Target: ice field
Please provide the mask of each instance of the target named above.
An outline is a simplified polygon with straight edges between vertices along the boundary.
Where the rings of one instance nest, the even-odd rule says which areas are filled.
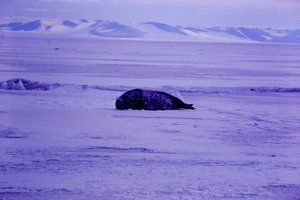
[[[0,82],[15,78],[23,78],[33,81],[56,85],[49,90],[10,90],[0,89],[0,199],[99,199],[103,200],[120,199],[169,199],[221,200],[225,199],[278,200],[300,200],[300,45],[249,43],[200,43],[178,42],[149,42],[141,41],[63,38],[25,38],[8,36],[0,38]],[[195,110],[141,111],[115,109],[115,99],[125,91],[134,88],[151,89],[164,91],[181,98],[184,102],[194,104]]]

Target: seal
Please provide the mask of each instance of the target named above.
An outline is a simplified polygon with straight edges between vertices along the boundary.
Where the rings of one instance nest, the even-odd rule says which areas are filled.
[[[194,109],[193,104],[187,104],[182,101],[178,98],[171,95],[167,93],[159,91],[147,90],[138,89],[134,89],[128,91],[123,94],[116,100],[115,105],[117,109],[126,110],[124,109],[143,110],[162,110],[183,109]]]

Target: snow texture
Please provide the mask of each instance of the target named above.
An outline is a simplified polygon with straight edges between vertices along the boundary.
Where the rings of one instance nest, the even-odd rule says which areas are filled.
[[[0,199],[135,199],[189,199],[222,200],[226,199],[265,200],[295,200],[300,198],[300,90],[299,45],[273,44],[223,43],[160,42],[115,40],[11,37],[2,37],[0,43],[0,167]],[[117,110],[114,105],[116,98],[126,91],[137,87],[167,92],[195,106],[196,110],[175,110],[157,111]]]
[[[37,82],[34,82],[29,80],[18,78],[9,80],[6,81],[0,82],[0,89],[11,90],[49,90],[51,86],[49,84],[45,84]],[[54,87],[57,84],[53,84]]]

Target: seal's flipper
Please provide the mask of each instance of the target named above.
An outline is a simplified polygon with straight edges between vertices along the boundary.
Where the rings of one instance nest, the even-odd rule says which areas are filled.
[[[184,107],[182,108],[189,109],[195,109],[193,106],[193,104],[184,104]]]

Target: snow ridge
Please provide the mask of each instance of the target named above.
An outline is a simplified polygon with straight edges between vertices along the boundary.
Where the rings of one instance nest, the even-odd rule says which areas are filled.
[[[300,88],[294,88],[272,87],[196,87],[174,88],[170,86],[165,86],[161,88],[157,88],[157,90],[165,91],[180,97],[180,93],[189,93],[212,94],[257,94],[280,93],[300,93]],[[134,88],[123,86],[111,86],[89,85],[86,84],[82,85],[57,83],[48,84],[35,81],[28,80],[20,78],[8,80],[6,81],[0,82],[0,89],[5,90],[43,90],[45,91],[60,88],[67,90],[74,90],[81,91],[89,89],[96,90],[121,91],[124,91],[134,89]]]

